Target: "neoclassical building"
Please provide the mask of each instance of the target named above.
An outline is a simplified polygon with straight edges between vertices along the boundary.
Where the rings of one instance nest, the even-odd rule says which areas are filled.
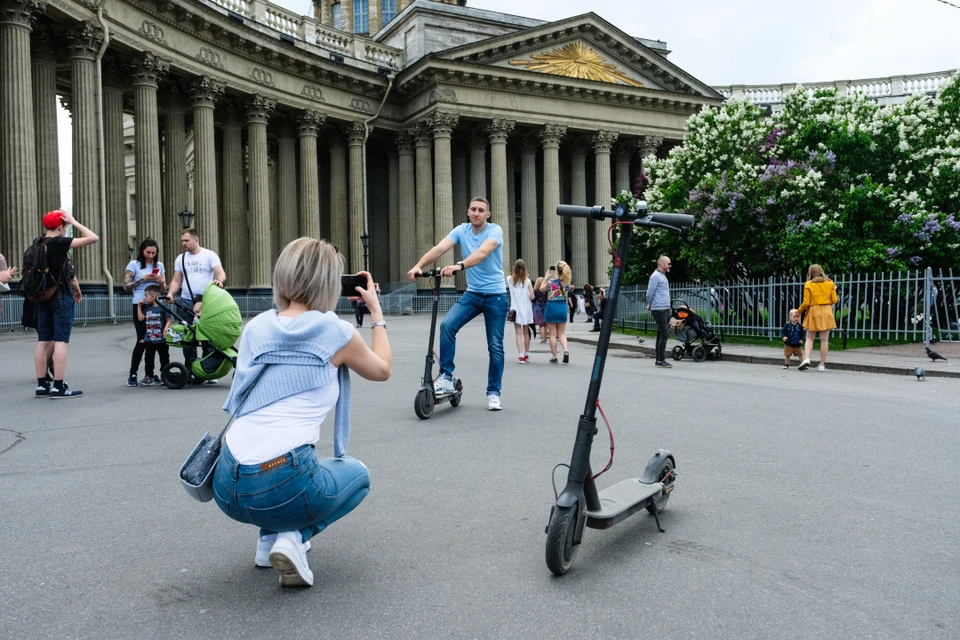
[[[399,281],[420,255],[464,219],[470,195],[485,195],[492,203],[492,220],[505,228],[504,267],[521,256],[535,274],[561,258],[571,263],[576,284],[605,282],[609,259],[604,228],[555,216],[557,203],[607,204],[612,193],[631,187],[647,155],[664,153],[682,140],[686,118],[706,105],[720,105],[724,97],[669,61],[666,43],[633,37],[592,12],[552,23],[427,0],[318,0],[315,18],[299,16],[261,0],[103,0],[99,5],[83,0],[0,0],[0,252],[17,256],[40,231],[40,214],[61,205],[56,117],[58,99],[72,114],[73,215],[103,237],[102,250],[78,251],[75,262],[86,291],[105,290],[110,272],[116,285],[129,258],[129,243],[156,237],[168,262],[179,250],[180,211],[192,209],[202,244],[222,255],[230,288],[258,292],[270,288],[273,259],[287,242],[301,235],[327,238],[339,247],[352,272],[364,267],[364,240],[368,240],[369,267],[381,282]],[[135,200],[135,236],[127,237],[131,195]],[[124,122],[132,117],[132,140],[125,140]]]

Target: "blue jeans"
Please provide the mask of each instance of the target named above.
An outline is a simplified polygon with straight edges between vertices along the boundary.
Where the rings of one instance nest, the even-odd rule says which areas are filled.
[[[312,445],[304,445],[267,464],[242,465],[238,464],[224,442],[214,474],[214,499],[221,510],[232,519],[260,527],[261,536],[287,531],[299,530],[303,541],[307,541],[358,506],[369,492],[370,482],[366,466],[351,457],[318,459]]]
[[[467,323],[482,313],[484,318],[489,358],[487,394],[500,396],[504,361],[503,337],[508,305],[507,293],[493,294],[486,294],[468,291],[455,303],[442,322],[440,329],[440,373],[452,378],[455,367],[454,362],[456,347],[456,335]]]

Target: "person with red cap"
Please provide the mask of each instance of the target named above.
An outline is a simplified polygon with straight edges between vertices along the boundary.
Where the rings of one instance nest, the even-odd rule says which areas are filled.
[[[67,358],[67,352],[74,316],[75,297],[70,290],[70,283],[66,275],[69,250],[97,243],[100,239],[96,234],[75,220],[71,214],[59,209],[47,213],[42,220],[46,231],[45,235],[36,239],[35,244],[45,244],[47,253],[47,263],[58,282],[59,289],[51,300],[35,305],[38,341],[35,353],[35,366],[37,377],[36,397],[71,398],[82,396],[82,391],[71,389],[64,381]],[[51,384],[47,377],[47,363],[52,353],[53,363],[53,380]],[[66,236],[68,225],[73,227],[81,236],[71,238]]]

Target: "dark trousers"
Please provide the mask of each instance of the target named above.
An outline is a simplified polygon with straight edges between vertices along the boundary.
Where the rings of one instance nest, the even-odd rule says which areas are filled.
[[[139,367],[146,349],[147,345],[143,342],[146,331],[145,321],[138,320],[138,308],[135,304],[133,307],[133,321],[136,333],[136,341],[132,355],[129,375],[134,376],[138,374]]]
[[[669,335],[669,329],[670,309],[652,310],[651,312],[657,325],[656,358],[657,362],[665,361],[665,353],[667,342]]]
[[[601,325],[601,321],[603,317],[602,313],[598,311],[598,312],[594,314],[593,319],[594,325],[593,329],[599,331]]]
[[[569,322],[572,323],[574,319],[574,317],[576,310],[576,306],[570,306],[568,311],[569,313]]]
[[[159,353],[160,365],[161,370],[170,362],[169,349],[168,344],[164,343],[145,343],[146,348],[145,367],[145,375],[150,376],[154,376],[155,356]]]

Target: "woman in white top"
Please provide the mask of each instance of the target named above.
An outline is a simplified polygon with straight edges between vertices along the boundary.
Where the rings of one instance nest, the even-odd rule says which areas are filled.
[[[514,314],[513,321],[515,325],[516,344],[518,352],[518,359],[521,364],[529,363],[529,350],[531,338],[529,326],[534,323],[532,301],[534,297],[534,289],[526,271],[525,262],[519,258],[514,265],[512,275],[507,278],[511,299],[510,311]]]
[[[232,519],[260,527],[255,566],[272,567],[279,573],[281,586],[311,586],[314,579],[305,555],[311,538],[358,506],[369,492],[370,480],[366,466],[346,454],[350,432],[350,389],[348,369],[371,381],[387,381],[391,372],[391,351],[380,305],[369,273],[366,288],[355,288],[371,312],[371,349],[356,330],[334,312],[341,290],[342,256],[328,242],[302,237],[288,244],[277,260],[273,281],[275,309],[262,313],[245,326],[239,345],[237,369],[224,409],[235,418],[226,433],[214,477],[214,498],[222,511]],[[323,421],[335,406],[333,457],[319,457],[316,452]]]

